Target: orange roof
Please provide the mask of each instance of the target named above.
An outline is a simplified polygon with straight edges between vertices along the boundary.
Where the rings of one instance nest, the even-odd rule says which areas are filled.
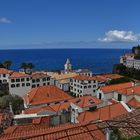
[[[107,93],[119,90],[127,88],[132,87],[132,83],[131,82],[127,82],[127,83],[116,84],[102,87],[100,89],[105,93]]]
[[[107,120],[109,120],[115,117],[119,116],[123,114],[128,113],[126,109],[125,109],[121,103],[117,103],[115,104],[110,105],[103,107],[99,108],[94,111],[87,111],[83,112],[79,115],[78,120],[80,122],[87,122],[99,120],[104,120],[102,121]]]
[[[25,77],[29,77],[31,76],[22,72],[14,72],[11,74],[12,75],[8,77],[11,78],[18,78]]]
[[[45,117],[41,117],[33,118],[32,123],[35,124],[45,124],[47,126],[48,125],[49,127],[50,116],[43,116]]]
[[[24,114],[35,114],[45,110],[54,111],[56,110],[54,110],[49,106],[40,106],[42,107],[37,107],[29,108],[24,111]]]
[[[140,102],[134,97],[130,100],[129,100],[127,104],[132,107],[136,108],[140,107]]]
[[[42,78],[44,78],[51,77],[49,76],[45,73],[37,72],[39,73],[35,72],[37,73],[34,73],[31,75],[33,79]]]
[[[27,109],[23,112],[26,114],[34,114],[44,110],[48,110],[56,112],[59,112],[63,110],[67,110],[69,107],[71,103],[72,103],[76,104],[82,108],[87,107],[88,107],[102,103],[102,100],[99,99],[95,97],[91,96],[83,96],[79,98],[74,98],[67,101],[68,102],[59,103],[52,105],[39,107],[35,107]]]
[[[65,100],[71,99],[74,98],[70,96],[66,93],[60,89],[53,85],[45,85],[47,86],[42,86],[35,88],[34,88],[26,95],[24,97],[25,102],[30,104],[31,105],[47,104],[47,103],[60,101]]]
[[[0,68],[0,74],[9,74],[13,72],[12,70],[9,70],[5,68]]]
[[[92,80],[90,81],[95,80],[96,80],[96,77],[92,76],[93,77],[89,76],[79,75],[76,76],[72,78],[74,79],[83,81],[81,80],[88,80],[86,81]]]
[[[100,75],[102,76],[109,79],[116,79],[124,77],[124,76],[117,74],[102,74],[104,75]]]
[[[55,140],[59,139],[68,140],[68,139],[75,140],[82,140],[80,139],[86,140],[84,139],[91,140],[96,139],[101,140],[105,140],[105,135],[100,131],[96,125],[97,124],[89,123],[83,123],[79,124],[66,124],[48,128],[48,126],[45,127],[45,125],[32,125],[34,124],[26,125],[15,125],[10,127],[9,129],[12,129],[8,132],[7,132],[0,136],[0,139],[3,140],[13,140],[18,139],[35,140],[43,140],[41,139],[50,140]]]
[[[134,94],[140,96],[140,85],[136,86],[135,86],[128,88],[123,89],[116,91],[119,92],[121,94],[123,94],[127,96],[130,95]]]
[[[91,96],[81,96],[83,97],[76,98],[71,100],[71,102],[81,107],[82,108],[91,106],[99,104],[101,104],[103,101],[95,97]]]

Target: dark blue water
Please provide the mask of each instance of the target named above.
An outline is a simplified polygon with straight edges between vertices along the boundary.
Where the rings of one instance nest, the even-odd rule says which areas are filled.
[[[130,50],[125,49],[38,49],[34,50],[0,50],[0,62],[4,61],[4,60],[8,59],[12,60],[13,64],[11,68],[15,70],[17,70],[20,68],[20,64],[23,62],[31,62],[35,65],[35,69],[40,70],[54,70],[63,69],[64,65],[65,62],[67,58],[70,58],[72,64],[74,69],[83,68],[87,68],[93,70],[94,73],[98,73],[111,72],[114,64],[119,63],[119,59],[121,55],[127,52],[130,52]]]

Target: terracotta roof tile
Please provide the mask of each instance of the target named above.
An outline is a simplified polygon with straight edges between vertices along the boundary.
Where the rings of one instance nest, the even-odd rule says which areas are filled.
[[[26,94],[24,98],[25,102],[31,104],[29,105],[45,104],[52,102],[56,102],[58,101],[71,99],[74,98],[70,96],[66,93],[60,89],[53,85],[45,85],[47,86],[42,86],[35,88],[33,88],[27,95]]]
[[[129,100],[127,104],[132,107],[136,108],[140,107],[140,102],[134,97],[130,100]]]
[[[86,76],[82,75],[78,75],[72,78],[74,79],[83,81],[81,80],[88,80],[86,81],[92,80],[90,81],[95,80],[96,80],[96,77],[92,76]]]
[[[8,77],[11,78],[18,78],[25,77],[29,77],[31,76],[22,72],[14,72]]]
[[[9,70],[5,68],[0,68],[0,74],[9,74],[13,72],[12,70]]]
[[[112,91],[122,90],[123,89],[132,87],[132,83],[130,82],[126,83],[124,83],[111,85],[102,87],[100,89],[105,93],[114,92]]]
[[[9,131],[9,133],[7,133],[3,134],[0,138],[2,140],[8,139],[13,140],[19,139],[36,140],[43,140],[41,139],[50,140],[62,139],[65,140],[67,139],[72,140],[79,140],[85,138],[83,139],[92,140],[96,140],[94,139],[101,140],[105,140],[105,135],[99,130],[95,124],[86,123],[83,123],[79,124],[66,124],[55,127],[52,127],[48,128],[42,125],[22,125],[12,126],[10,127],[14,130],[13,131]],[[16,130],[15,128],[16,126]]]
[[[45,73],[37,72],[35,73],[34,73],[30,76],[34,79],[40,78],[44,78],[51,77]]]
[[[125,109],[121,103],[117,103],[115,104],[110,105],[103,107],[99,108],[93,111],[87,111],[83,112],[79,115],[78,120],[80,122],[87,122],[99,120],[108,120],[112,118],[123,114],[128,113],[126,109]]]

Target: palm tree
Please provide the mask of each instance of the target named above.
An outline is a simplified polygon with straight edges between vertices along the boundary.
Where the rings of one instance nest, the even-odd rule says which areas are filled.
[[[23,69],[26,74],[26,69],[28,68],[28,64],[26,63],[22,63],[20,67],[21,68]]]
[[[10,60],[5,60],[3,63],[3,66],[4,64],[5,68],[10,69],[11,64],[12,66],[12,61]]]
[[[31,73],[32,70],[35,66],[31,63],[22,63],[21,66],[22,69],[24,69],[24,72],[27,73]],[[27,71],[28,68],[29,71]]]

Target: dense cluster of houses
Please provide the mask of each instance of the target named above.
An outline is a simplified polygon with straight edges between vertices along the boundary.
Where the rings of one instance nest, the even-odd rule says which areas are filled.
[[[17,72],[10,70],[0,68],[0,80],[2,84],[8,83],[9,87],[9,94],[15,94],[23,98],[24,102],[24,109],[21,114],[15,115],[13,113],[13,125],[4,131],[0,139],[14,139],[17,133],[17,138],[30,139],[38,139],[36,135],[39,134],[39,138],[42,133],[42,139],[57,139],[56,135],[51,137],[52,136],[45,137],[47,129],[49,135],[48,129],[54,134],[61,130],[64,132],[64,129],[71,130],[77,127],[86,127],[88,131],[95,129],[94,135],[95,139],[103,140],[106,138],[106,134],[99,130],[95,124],[89,124],[92,122],[96,123],[114,119],[116,117],[131,113],[136,110],[140,107],[140,86],[139,81],[135,82],[130,82],[112,85],[108,85],[109,81],[113,79],[117,79],[123,76],[116,74],[109,74],[93,75],[92,71],[86,69],[72,70],[72,66],[68,58],[64,66],[64,70],[60,72],[55,72],[37,71],[30,74],[22,72]],[[26,134],[26,129],[32,130],[34,129],[35,133],[30,133]],[[67,139],[67,135],[65,137],[61,137]],[[72,139],[76,139],[76,134],[75,137]],[[17,132],[15,130],[16,128]],[[21,134],[24,133],[24,135]]]

